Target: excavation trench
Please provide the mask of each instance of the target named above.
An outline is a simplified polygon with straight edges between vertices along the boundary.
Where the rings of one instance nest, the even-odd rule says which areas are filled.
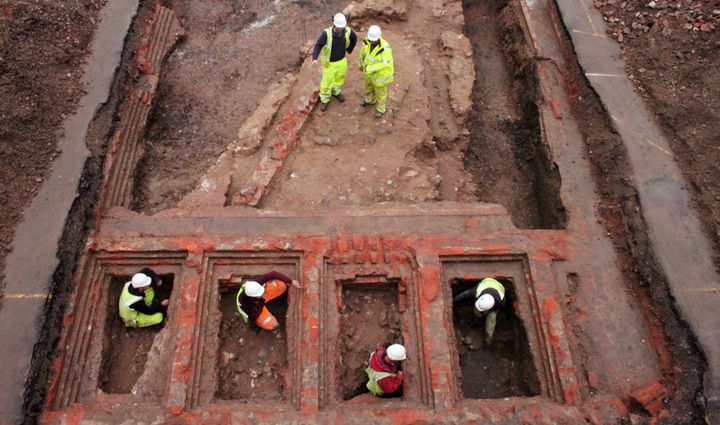
[[[518,396],[535,396],[540,394],[540,386],[523,323],[514,310],[516,299],[511,281],[501,280],[507,291],[505,303],[497,313],[497,323],[493,337],[489,345],[485,341],[485,317],[479,317],[475,314],[474,299],[467,299],[453,305],[453,323],[455,331],[461,372],[462,376],[461,385],[463,397],[473,399],[488,399]],[[452,286],[453,297],[477,285],[477,280],[457,280]]]
[[[266,331],[252,325],[245,324],[236,307],[236,296],[240,285],[229,283],[221,286],[219,306],[221,317],[219,333],[219,346],[217,358],[218,378],[215,400],[282,400],[285,393],[285,380],[287,369],[287,328],[288,292],[268,303],[267,307],[279,322],[279,327],[272,331]]]
[[[115,276],[111,280],[107,293],[107,305],[102,367],[99,380],[99,388],[106,393],[113,394],[130,393],[138,379],[144,373],[148,355],[156,335],[165,327],[165,320],[159,325],[143,328],[127,328],[118,313],[118,301],[126,282],[130,281],[131,276]],[[170,299],[174,281],[174,275],[161,275],[163,284],[155,290],[155,298],[160,299]]]
[[[492,0],[484,2],[464,1],[465,31],[472,44],[476,75],[472,98],[474,104],[469,121],[470,127],[470,141],[465,152],[465,167],[473,175],[477,188],[478,199],[503,205],[508,209],[515,225],[521,228],[563,229],[567,223],[566,211],[560,198],[560,175],[556,165],[548,157],[542,138],[538,110],[539,90],[533,61],[529,54],[516,11],[508,6],[509,0]]]
[[[385,346],[395,343],[402,343],[401,324],[401,318],[399,309],[398,282],[391,281],[386,283],[346,283],[342,285],[342,304],[340,318],[340,330],[338,343],[339,361],[339,367],[338,376],[342,378],[340,383],[342,399],[349,400],[361,394],[370,392],[366,389],[367,377],[366,370],[370,356],[378,346]]]

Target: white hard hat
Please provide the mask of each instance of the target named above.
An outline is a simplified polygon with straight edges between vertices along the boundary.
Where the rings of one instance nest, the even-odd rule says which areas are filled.
[[[263,296],[265,290],[264,286],[260,285],[258,282],[252,281],[248,281],[245,285],[245,292],[248,296],[253,297],[259,297]]]
[[[133,276],[131,282],[132,287],[135,288],[140,288],[148,286],[152,283],[152,279],[148,276],[142,273],[138,273],[134,275]]]
[[[341,13],[337,13],[334,17],[333,21],[333,25],[338,28],[345,28],[347,24],[347,21],[345,15]]]
[[[475,308],[480,312],[484,312],[492,309],[495,304],[495,299],[489,294],[484,294],[477,299],[475,303]]]
[[[380,27],[376,25],[373,25],[369,27],[368,32],[368,39],[371,41],[378,41],[381,36],[381,31]]]
[[[387,348],[387,352],[388,358],[394,361],[401,361],[406,359],[406,350],[404,346],[400,344],[392,344]]]

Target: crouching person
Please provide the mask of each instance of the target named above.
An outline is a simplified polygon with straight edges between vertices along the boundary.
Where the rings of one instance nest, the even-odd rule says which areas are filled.
[[[162,284],[162,280],[155,272],[148,268],[144,268],[133,276],[130,282],[125,283],[124,287],[119,300],[119,314],[125,324],[126,327],[138,328],[152,326],[162,323],[169,300],[157,300],[155,296],[155,289]]]
[[[397,397],[402,395],[403,374],[402,370],[402,363],[406,358],[406,351],[403,345],[397,344],[392,344],[386,348],[384,347],[379,347],[370,355],[369,366],[366,370],[368,377],[368,381],[366,386],[373,395],[381,397]]]

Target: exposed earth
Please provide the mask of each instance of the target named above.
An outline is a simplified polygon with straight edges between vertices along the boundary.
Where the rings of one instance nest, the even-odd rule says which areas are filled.
[[[151,394],[147,403],[164,401],[173,415],[208,408],[226,421],[239,403],[262,407],[281,415],[286,410],[318,409],[374,402],[365,388],[368,357],[377,345],[418,343],[411,385],[412,402],[450,406],[479,399],[498,399],[493,409],[514,412],[516,400],[599,408],[591,413],[641,423],[689,423],[701,418],[703,359],[655,261],[619,135],[573,60],[562,73],[571,107],[564,111],[543,92],[543,67],[552,60],[534,57],[516,0],[469,1],[433,0],[419,5],[407,0],[295,0],[289,1],[161,0],[177,16],[185,34],[164,60],[147,126],[139,130],[141,144],[131,176],[131,207],[77,214],[76,221],[108,220],[110,230],[94,229],[86,249],[105,253],[109,240],[125,253],[146,242],[138,258],[181,252],[184,282],[165,285],[160,293],[183,290],[163,327],[126,329],[116,313],[116,302],[127,276],[113,275],[103,293],[102,353],[96,388],[55,359],[90,352],[81,327],[97,313],[75,318],[74,310],[56,311],[82,292],[89,279],[81,271],[71,278],[78,257],[64,255],[59,303],[49,314],[68,347],[79,339],[81,349],[52,346],[38,388],[61,382],[61,392],[83,387],[51,410],[56,420],[67,410],[106,402],[135,403],[135,394]],[[694,202],[720,266],[720,87],[720,0],[693,1],[595,0],[607,23],[607,35],[620,43],[628,73],[671,142],[673,154],[692,189]],[[47,176],[64,120],[81,98],[80,76],[99,12],[108,0],[47,1],[0,1],[0,274],[22,211]],[[640,374],[657,367],[656,379],[630,391],[604,377],[593,335],[582,327],[587,311],[574,294],[584,282],[572,267],[589,252],[568,252],[586,223],[569,228],[574,200],[568,201],[558,164],[562,148],[549,149],[547,119],[581,121],[580,138],[594,182],[594,217],[581,217],[601,226],[612,245],[613,263],[624,276],[616,285],[632,299],[617,311],[638,313],[641,343],[658,356],[639,366]],[[324,113],[314,106],[320,71],[309,63],[309,50],[331,15],[342,9],[361,38],[370,24],[379,23],[393,50],[397,79],[390,87],[389,111],[381,120],[359,106],[363,88],[356,64],[360,44],[350,56],[344,104],[334,99]],[[483,344],[484,320],[476,318],[470,301],[428,316],[435,300],[476,285],[476,280],[450,275],[453,284],[433,284],[442,273],[442,261],[461,250],[453,244],[479,228],[488,230],[476,239],[492,245],[461,252],[466,256],[487,256],[500,263],[518,260],[531,289],[523,307],[511,280],[492,346]],[[234,304],[239,278],[219,277],[206,271],[209,261],[231,270],[237,257],[262,274],[275,263],[289,268],[287,257],[297,262],[304,285],[268,304],[281,326],[271,333],[244,324]],[[438,208],[437,221],[485,202],[502,205],[517,229],[507,230],[498,211],[441,228],[424,247],[411,239],[423,231],[402,214],[388,227],[404,223],[403,231],[386,234],[368,224],[360,235],[346,235],[345,221],[378,213],[378,224],[406,205],[409,212]],[[148,81],[123,81],[133,60],[126,50],[122,75],[90,132],[95,170],[84,185],[99,191],[101,150],[120,115],[125,87]],[[318,346],[327,315],[315,302],[324,289],[337,301],[339,324],[332,348]],[[247,221],[262,217],[273,237],[257,241],[236,230],[238,216]],[[155,3],[143,0],[127,42],[133,50]],[[325,282],[327,266],[351,267],[364,283]],[[448,364],[438,369],[438,331],[451,333]],[[328,386],[313,368],[322,360],[343,380]],[[286,215],[308,219],[308,229],[282,234]],[[182,220],[151,231],[123,227],[146,220]],[[411,283],[387,278],[404,266],[413,270]],[[570,369],[579,377],[571,392],[559,376]],[[145,366],[166,361],[156,383]],[[32,403],[32,418],[45,408],[42,391]],[[556,282],[569,288],[560,305],[554,299]],[[324,214],[329,217],[328,241],[320,239]],[[439,383],[458,386],[445,393],[432,386]],[[575,368],[554,369],[569,356]],[[193,237],[171,233],[184,225]],[[264,180],[262,194],[250,183]],[[194,228],[196,217],[211,220]],[[553,119],[542,109],[552,103]],[[550,412],[543,423],[557,422]],[[408,403],[407,397],[386,403]]]

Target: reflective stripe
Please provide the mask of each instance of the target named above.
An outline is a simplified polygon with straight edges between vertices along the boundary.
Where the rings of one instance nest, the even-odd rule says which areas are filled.
[[[378,84],[386,82],[394,79],[394,75],[390,75],[390,76],[382,78],[377,79],[373,79],[374,84]]]
[[[262,322],[263,323],[259,326],[263,327],[269,323],[273,317],[274,316],[270,315]]]
[[[500,295],[500,299],[504,301],[505,295],[505,289],[503,285],[498,281],[492,278],[484,278],[478,285],[476,291],[476,298],[480,297],[481,293],[486,289],[493,289],[497,290]]]
[[[332,46],[332,27],[325,29],[326,37],[326,43],[321,50],[320,59],[325,62],[329,62],[331,54]],[[345,49],[349,48],[351,31],[350,27],[345,27],[345,36],[346,42]]]
[[[250,323],[249,322],[249,316],[242,310],[240,302],[240,297],[244,290],[246,283],[244,283],[238,291],[237,295],[236,296],[236,306],[239,313],[243,319],[246,324]]]

